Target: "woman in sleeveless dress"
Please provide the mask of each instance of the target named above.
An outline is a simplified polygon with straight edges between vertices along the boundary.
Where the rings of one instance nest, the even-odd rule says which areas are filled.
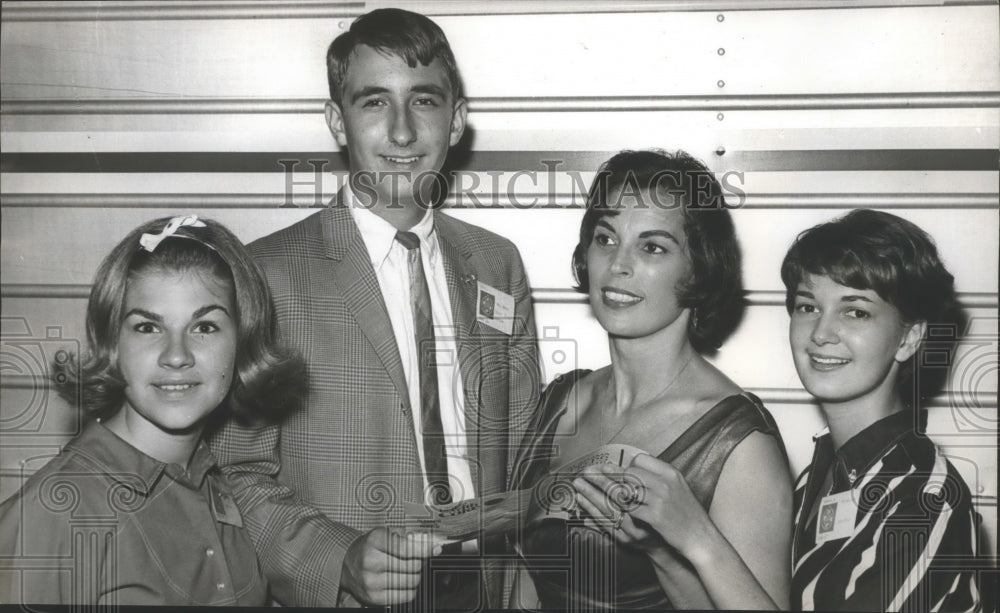
[[[520,574],[513,606],[583,609],[650,608],[725,608],[725,569],[716,570],[684,557],[643,520],[639,508],[652,502],[665,485],[687,487],[751,577],[770,595],[770,606],[788,607],[792,490],[786,455],[774,421],[757,398],[742,390],[706,359],[736,327],[742,313],[741,255],[720,185],[704,165],[683,152],[625,151],[605,162],[591,188],[573,263],[579,291],[587,293],[595,317],[609,334],[611,364],[596,371],[574,371],[556,378],[546,391],[539,417],[521,451],[515,485],[534,489],[537,499],[562,502],[564,511],[530,522],[519,534],[518,548],[526,571]],[[641,449],[629,466],[605,465],[563,475],[556,468],[610,444]],[[644,481],[624,479],[624,469],[644,475]],[[685,516],[669,519],[682,527]]]

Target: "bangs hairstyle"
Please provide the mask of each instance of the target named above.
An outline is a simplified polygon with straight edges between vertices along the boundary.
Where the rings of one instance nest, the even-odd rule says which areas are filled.
[[[915,355],[917,364],[933,363],[921,368],[919,379],[914,386],[914,358],[909,359],[900,369],[899,391],[908,405],[918,399],[925,400],[939,393],[945,381],[953,350],[964,326],[964,315],[958,306],[953,277],[941,262],[933,239],[915,224],[892,214],[868,209],[856,209],[840,218],[813,227],[799,234],[782,262],[781,277],[786,289],[786,309],[791,315],[798,286],[810,275],[824,276],[843,286],[872,291],[897,309],[905,323],[927,322],[928,333]],[[934,360],[923,360],[923,353],[933,350]]]
[[[462,85],[454,55],[445,34],[437,24],[423,15],[396,8],[385,8],[371,11],[355,20],[348,31],[335,38],[328,48],[326,59],[330,99],[339,105],[342,101],[344,82],[352,54],[359,45],[367,45],[383,54],[401,57],[411,68],[416,67],[418,62],[425,67],[439,58],[444,65],[450,82],[453,103],[462,98]]]
[[[704,354],[716,351],[737,326],[742,317],[744,305],[740,247],[720,183],[705,165],[684,151],[671,154],[660,150],[620,152],[602,164],[589,191],[578,243],[573,254],[572,264],[578,292],[588,293],[590,289],[586,258],[597,223],[602,217],[618,215],[623,194],[648,196],[652,207],[679,209],[683,216],[683,225],[692,272],[688,280],[676,288],[680,306],[698,310],[690,319],[688,338],[695,350]]]
[[[117,365],[117,343],[124,316],[125,297],[130,281],[149,273],[170,272],[194,272],[210,275],[233,289],[237,335],[233,382],[224,402],[229,411],[218,411],[220,420],[230,412],[244,419],[277,418],[290,410],[304,391],[305,371],[300,357],[280,345],[273,305],[266,281],[240,241],[225,227],[210,219],[200,219],[206,227],[181,226],[172,236],[162,240],[152,253],[140,247],[139,239],[143,233],[159,234],[172,218],[160,218],[136,228],[115,247],[98,268],[89,298],[86,316],[87,350],[81,360],[75,356],[52,364],[57,391],[69,402],[78,404],[92,417],[104,418],[115,414],[123,404],[126,384]]]

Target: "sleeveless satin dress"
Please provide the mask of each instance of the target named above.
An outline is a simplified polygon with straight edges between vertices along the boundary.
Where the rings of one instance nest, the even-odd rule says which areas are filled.
[[[520,553],[532,577],[543,608],[563,610],[611,610],[619,608],[673,608],[661,586],[649,559],[643,552],[617,545],[611,535],[584,525],[582,519],[561,519],[549,518],[527,527],[521,532]],[[753,394],[745,393],[725,398],[710,409],[657,457],[670,463],[683,474],[696,498],[707,511],[710,506],[721,471],[732,450],[748,435],[758,431],[775,438],[784,451],[778,429],[771,415]],[[566,410],[566,400],[574,384],[591,371],[578,369],[559,377],[544,391],[538,423],[530,430],[534,437],[523,446],[515,483],[518,489],[531,487],[548,474],[554,435],[559,419]]]

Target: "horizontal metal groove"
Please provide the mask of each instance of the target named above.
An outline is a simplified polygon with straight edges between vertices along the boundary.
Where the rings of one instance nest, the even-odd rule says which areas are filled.
[[[239,0],[204,2],[176,1],[142,2],[107,1],[96,3],[92,2],[66,2],[64,6],[46,4],[43,8],[27,2],[6,2],[4,8],[4,21],[104,21],[119,20],[216,19],[306,18],[355,17],[369,9],[384,6],[397,6],[399,2],[372,0],[368,2],[350,2],[331,0],[313,0],[250,2]],[[943,0],[849,0],[817,2],[813,0],[591,0],[583,4],[578,0],[506,0],[502,3],[458,2],[451,0],[425,1],[420,3],[420,12],[429,15],[468,15],[557,13],[726,11],[909,7],[940,6]],[[989,4],[984,0],[953,0],[946,3],[952,5],[976,5]]]
[[[35,2],[4,3],[3,22],[119,21],[124,20],[185,20],[232,19],[330,18],[354,18],[365,11],[365,2],[358,1],[312,0],[253,2],[244,0],[234,1],[215,1],[207,2],[175,1],[165,2],[70,2],[40,6]]]
[[[348,170],[346,157],[330,150],[298,151],[122,151],[0,152],[0,173],[153,173],[254,173],[325,172],[344,172]],[[716,152],[710,164],[718,173],[742,172],[845,171],[1000,171],[1000,152],[995,148],[974,148],[842,149],[744,149]],[[576,172],[593,172],[616,151],[549,150],[473,150],[460,152],[454,161],[456,174],[523,171],[529,174]]]
[[[1000,92],[970,92],[938,93],[813,94],[735,95],[703,96],[566,97],[536,98],[482,98],[470,100],[470,110],[481,112],[589,112],[612,111],[654,111],[823,110],[910,108],[989,108],[1000,106]]]
[[[87,284],[1,284],[0,289],[0,297],[4,298],[39,299],[47,298],[66,299],[85,299],[89,297],[91,285]]]
[[[0,172],[13,173],[275,173],[284,174],[297,171],[334,172],[348,170],[346,157],[330,150],[298,151],[124,151],[0,152]],[[719,172],[814,171],[1000,171],[1000,152],[995,148],[977,148],[831,149],[742,149],[717,152],[710,165]],[[522,171],[529,173],[593,172],[616,151],[544,150],[469,150],[456,155],[455,173]]]
[[[89,296],[90,284],[1,284],[0,289],[0,297],[24,299],[41,298],[68,299],[84,299]],[[555,288],[534,288],[531,293],[533,302],[543,304],[587,304],[587,296],[571,289]],[[784,291],[774,290],[745,291],[747,306],[784,306],[785,295]],[[994,293],[984,293],[965,292],[958,295],[960,304],[965,308],[998,308],[998,295]]]
[[[0,206],[7,208],[177,208],[196,207],[230,209],[287,208],[310,208],[324,205],[332,195],[321,194],[318,206],[315,194],[297,193],[290,196],[283,193],[231,193],[209,194],[175,193],[21,193],[0,195]],[[843,193],[802,194],[788,193],[759,193],[727,196],[727,205],[736,208],[767,209],[799,209],[808,207],[829,209],[862,208],[903,209],[1000,209],[1000,193]],[[445,202],[445,208],[469,210],[482,209],[583,209],[587,195],[580,193],[543,193],[521,192],[510,194],[480,194],[462,193],[452,194]]]
[[[974,406],[980,409],[997,409],[997,396],[996,392],[963,391],[944,391],[927,406],[930,407],[945,407],[954,406],[958,403],[962,406]],[[813,397],[803,389],[777,388],[747,388],[766,404],[810,404],[814,402]],[[25,389],[29,390],[46,389],[51,389],[53,385],[52,381],[44,377],[28,375],[5,374],[0,379],[0,389]]]
[[[946,390],[930,401],[927,408],[946,407],[953,407],[959,404],[964,407],[970,405],[980,409],[987,409],[996,410],[998,405],[996,392],[990,392]],[[766,404],[811,404],[815,402],[813,396],[803,389],[777,388],[746,388],[757,396]]]
[[[587,304],[587,296],[571,289],[553,288],[534,288],[532,292],[532,299],[535,303],[548,304]],[[754,290],[744,292],[746,302],[748,306],[785,306],[785,292],[781,290]],[[958,294],[959,303],[964,308],[997,308],[1000,303],[997,293],[979,292],[963,292]]]
[[[988,0],[824,0],[820,2],[813,0],[588,0],[584,3],[579,0],[509,0],[487,3],[459,2],[455,0],[421,0],[419,11],[429,15],[462,15],[503,14],[632,12],[671,12],[793,10],[802,9],[813,10],[875,8],[896,8],[950,5],[980,5],[989,4]],[[368,7],[395,6],[399,3],[390,0],[369,0]]]
[[[950,92],[858,93],[682,96],[591,96],[567,97],[469,97],[469,111],[482,113],[537,112],[684,111],[723,111],[844,110],[910,108],[917,109],[940,108],[1000,108],[1000,91]],[[9,115],[90,114],[286,114],[321,113],[326,100],[322,98],[276,99],[235,98],[217,99],[192,97],[180,99],[134,99],[0,100],[0,113]]]

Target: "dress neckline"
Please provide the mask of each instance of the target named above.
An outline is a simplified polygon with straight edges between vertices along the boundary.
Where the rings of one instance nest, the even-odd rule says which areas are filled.
[[[664,449],[657,454],[652,456],[668,462],[691,444],[701,434],[704,425],[725,409],[736,399],[741,398],[749,401],[756,406],[755,397],[745,391],[737,394],[732,394],[723,398],[700,416]],[[547,421],[541,430],[544,434],[539,439],[551,441],[554,436],[555,428],[561,418],[567,411],[570,394],[579,381],[593,371],[585,369],[579,369],[563,375],[567,380],[563,398],[558,409]],[[553,457],[549,456],[546,470],[550,470]]]

